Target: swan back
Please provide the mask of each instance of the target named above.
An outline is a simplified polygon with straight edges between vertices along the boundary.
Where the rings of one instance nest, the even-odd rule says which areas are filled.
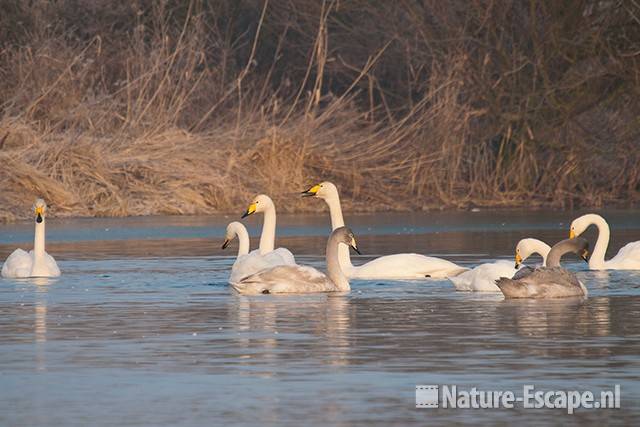
[[[517,274],[513,279],[503,278],[497,280],[496,284],[506,298],[556,298],[582,296],[587,296],[587,290],[572,272],[560,267],[542,267]]]
[[[499,288],[495,285],[495,280],[501,277],[512,277],[517,271],[514,267],[511,261],[500,260],[493,263],[487,263],[477,266],[471,270],[463,272],[457,276],[448,277],[458,291],[494,292],[499,292]]]
[[[326,253],[328,274],[327,275],[311,267],[296,265],[282,265],[262,270],[235,283],[230,283],[233,289],[242,294],[265,294],[288,293],[333,292],[350,290],[349,282],[341,270],[337,257],[337,248],[339,244],[346,244],[357,250],[355,239],[351,230],[346,227],[340,227],[332,232],[328,240]]]
[[[563,240],[552,247],[547,258],[547,266],[534,269],[524,268],[516,273],[511,279],[503,277],[497,280],[496,284],[506,298],[557,298],[579,296],[587,296],[587,290],[572,272],[560,267],[560,258],[568,252],[575,252],[585,259],[588,254],[588,242],[582,238]]]
[[[297,265],[293,266],[287,265],[282,265],[266,269],[243,279],[236,283],[231,283],[232,288],[239,293],[247,295],[268,294],[291,293],[330,292],[339,291],[337,287],[326,275],[311,267]]]

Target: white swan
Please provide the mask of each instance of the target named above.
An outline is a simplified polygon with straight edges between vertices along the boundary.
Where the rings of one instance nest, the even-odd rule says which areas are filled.
[[[287,248],[280,248],[274,249],[275,243],[276,221],[276,215],[275,206],[271,198],[262,194],[255,197],[248,207],[246,211],[241,217],[244,218],[255,213],[264,213],[264,221],[259,244],[258,253],[263,256],[269,255],[271,265],[296,265],[295,259],[292,253]]]
[[[572,238],[557,243],[550,251],[547,260],[547,266],[534,269],[523,269],[519,271],[511,278],[501,278],[495,282],[506,298],[539,298],[585,297],[588,293],[586,288],[577,278],[575,274],[561,267],[560,260],[563,255],[570,252],[574,252],[587,262],[588,250],[588,242],[582,238]]]
[[[257,250],[249,252],[250,244],[250,240],[247,230],[244,225],[235,221],[228,224],[222,249],[226,249],[232,240],[237,236],[239,241],[238,255],[232,267],[229,282],[233,283],[237,282],[241,279],[264,269],[279,265],[283,265],[282,257],[278,251],[273,251],[263,255]]]
[[[350,288],[349,281],[341,269],[338,258],[338,247],[344,245],[358,251],[354,235],[347,227],[340,227],[332,232],[327,242],[326,251],[327,275],[311,267],[296,265],[283,265],[264,270],[231,284],[232,288],[239,293],[252,295],[260,294],[303,293],[336,292],[348,292]]]
[[[591,225],[595,225],[598,229],[598,237],[591,256],[589,260],[589,268],[593,270],[602,270],[606,269],[623,270],[640,270],[640,241],[630,242],[620,249],[615,257],[607,261],[604,259],[610,239],[610,230],[608,225],[604,218],[596,214],[586,214],[576,219],[571,223],[570,234],[570,239],[579,236]]]
[[[340,247],[338,251],[340,265],[346,276],[350,278],[369,279],[424,279],[425,277],[440,278],[455,276],[468,270],[444,259],[412,253],[406,253],[383,256],[359,266],[353,266],[350,259],[348,247]],[[341,209],[338,191],[333,183],[326,181],[309,188],[301,194],[307,197],[317,197],[323,199],[329,207],[332,229],[334,230],[345,225]]]
[[[545,243],[539,240],[531,238],[527,238],[519,241],[515,250],[515,258],[516,262],[515,267],[512,261],[501,260],[491,263],[482,264],[457,276],[448,278],[458,291],[495,292],[501,292],[495,283],[496,280],[502,277],[513,277],[522,262],[535,253],[543,257],[543,266],[546,265],[546,258],[551,248]]]
[[[45,219],[47,206],[43,199],[37,199],[34,205],[34,209],[36,217],[34,244],[34,249],[28,252],[21,249],[17,249],[9,255],[2,268],[1,273],[2,277],[14,278],[37,277],[55,277],[60,276],[60,271],[54,258],[45,251]]]

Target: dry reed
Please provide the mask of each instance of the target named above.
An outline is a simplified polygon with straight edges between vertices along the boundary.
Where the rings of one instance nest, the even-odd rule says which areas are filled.
[[[483,206],[579,206],[632,205],[640,201],[640,54],[640,25],[630,4],[581,1],[570,6],[542,0],[523,2],[487,1],[409,1],[396,5],[359,0],[352,2],[298,0],[262,2],[144,2],[117,5],[101,0],[67,0],[54,3],[10,3],[0,25],[0,221],[26,217],[32,199],[39,195],[53,204],[55,215],[108,216],[204,213],[239,210],[255,192],[270,193],[284,210],[310,209],[293,194],[319,179],[331,179],[341,187],[345,208],[375,210]]]

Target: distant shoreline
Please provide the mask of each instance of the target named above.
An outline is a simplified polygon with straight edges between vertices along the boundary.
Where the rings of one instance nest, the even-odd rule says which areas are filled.
[[[0,222],[29,217],[32,200],[42,196],[57,216],[121,216],[201,214],[241,209],[259,192],[272,196],[280,213],[319,210],[318,201],[300,200],[297,194],[319,181],[330,180],[338,186],[344,211],[415,211],[463,208],[536,208],[573,209],[579,207],[639,206],[640,198],[640,83],[637,60],[640,43],[627,32],[637,27],[636,18],[617,3],[510,2],[508,7],[469,2],[444,2],[439,6],[423,1],[354,3],[303,1],[295,8],[284,2],[238,2],[233,0],[178,2],[114,2],[60,0],[55,2],[8,2],[0,22]]]
[[[400,209],[393,210],[387,209],[368,209],[353,207],[343,210],[346,215],[391,214],[415,214],[415,215],[452,212],[459,213],[466,212],[470,214],[492,212],[564,212],[568,213],[612,211],[617,212],[640,210],[640,204],[630,205],[620,203],[601,208],[589,207],[560,208],[552,206],[539,205],[535,206],[510,206],[488,207],[458,208],[453,207],[421,209],[422,210]],[[240,218],[242,211],[237,210],[212,211],[184,214],[175,214],[157,213],[159,214],[109,216],[105,215],[76,215],[72,214],[62,215],[51,212],[49,219],[58,220],[113,219],[130,219],[159,218],[163,217],[190,218],[219,217]],[[323,206],[318,206],[318,209],[311,209],[307,208],[294,211],[279,212],[279,216],[312,215],[322,216],[328,213]],[[31,215],[15,216],[10,216],[0,210],[0,224],[24,223],[32,220]]]

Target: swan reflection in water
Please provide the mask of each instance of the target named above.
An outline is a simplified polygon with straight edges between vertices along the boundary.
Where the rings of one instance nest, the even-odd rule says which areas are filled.
[[[242,364],[249,365],[270,364],[275,361],[316,358],[326,364],[339,366],[348,364],[350,316],[349,308],[350,304],[349,298],[343,294],[312,294],[314,295],[260,296],[237,296],[229,307],[229,317],[237,332],[236,342],[243,351],[238,357]],[[303,330],[299,329],[300,322],[308,326]],[[268,376],[273,373],[264,373]]]
[[[592,337],[605,337],[611,335],[611,311],[609,298],[601,297],[582,298],[576,297],[545,300],[505,300],[500,315],[505,332],[511,331],[526,339],[519,347],[523,353],[541,356],[560,357],[597,357],[608,356],[612,349],[606,346],[583,346],[579,344],[583,340],[588,340]],[[544,341],[566,340],[576,344],[561,347],[542,345],[540,339]]]
[[[35,320],[34,329],[36,352],[36,368],[38,371],[42,371],[46,370],[46,353],[47,329],[47,299],[49,287],[52,282],[51,279],[43,277],[39,277],[30,279],[28,280],[36,286],[35,291]]]

